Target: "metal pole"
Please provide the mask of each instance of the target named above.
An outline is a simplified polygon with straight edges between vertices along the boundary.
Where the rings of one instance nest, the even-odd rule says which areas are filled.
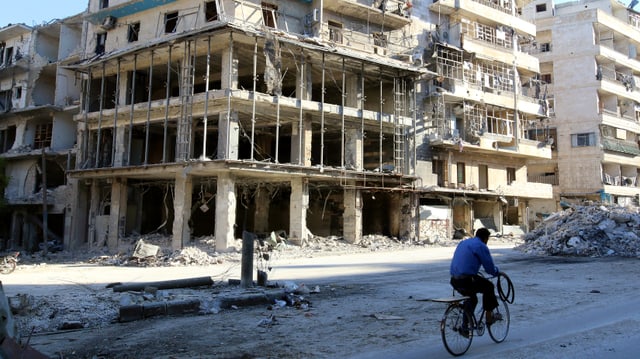
[[[206,159],[207,138],[208,120],[208,115],[209,93],[210,70],[211,52],[211,37],[209,36],[207,40],[207,46],[206,69],[206,73],[205,96],[204,115],[203,122],[203,139],[202,160]]]
[[[47,198],[47,188],[46,165],[45,149],[43,146],[42,151],[42,188],[43,196],[42,194],[43,202],[42,206],[43,214],[43,240],[44,244],[43,249],[43,256],[47,256],[48,247],[47,249],[48,243],[48,221]]]
[[[379,119],[379,169],[382,174],[383,150],[383,95],[383,91],[382,78],[380,75],[379,82],[379,92],[380,100],[379,115],[378,113]]]
[[[99,116],[97,134],[98,132],[96,147],[96,168],[99,167],[100,155],[101,130],[101,126],[103,113],[104,95],[105,79],[105,71],[106,63],[103,62],[102,66],[101,85],[101,89],[99,103]]]
[[[113,168],[115,164],[116,149],[117,143],[117,129],[118,109],[120,101],[120,77],[121,63],[121,59],[119,56],[117,63],[116,86],[114,106],[114,118],[112,138],[111,164]]]
[[[134,62],[132,75],[131,82],[132,80],[132,85],[130,99],[130,105],[129,130],[127,150],[127,165],[131,165],[132,138],[133,134],[133,123],[135,104],[136,79],[137,77],[137,54],[134,54]]]
[[[325,140],[324,142],[325,128],[325,113],[324,108],[326,88],[325,87],[325,79],[326,67],[325,58],[325,54],[323,51],[322,56],[322,73],[321,96],[321,146],[320,163],[320,167],[322,171],[324,164],[324,148]]]
[[[345,168],[345,95],[346,97],[345,90],[346,75],[345,70],[345,59],[343,56],[342,61],[342,83],[341,94],[342,100],[341,107],[342,105],[341,114],[341,168]]]
[[[226,125],[227,123],[226,132],[226,139],[224,159],[228,159],[230,152],[229,145],[230,147],[230,140],[231,132],[230,128],[231,106],[231,101],[232,91],[231,87],[233,76],[233,45],[234,47],[233,38],[233,33],[230,33],[229,48],[229,57],[228,76],[227,99],[227,112]]]
[[[152,50],[151,53],[149,69],[148,94],[147,114],[145,130],[145,148],[144,165],[148,164],[149,141],[150,131],[150,121],[151,111],[152,89],[153,67],[154,53]]]
[[[172,46],[169,46],[168,52],[167,69],[167,76],[165,106],[165,113],[163,133],[163,152],[162,163],[167,163],[167,150],[168,124],[169,110],[171,91],[171,64],[172,50]]]
[[[251,122],[252,120],[251,133],[251,153],[250,160],[252,161],[254,160],[255,142],[255,134],[256,112],[256,100],[257,66],[257,57],[258,41],[256,36],[255,40],[253,62],[253,82],[252,105],[252,117]]]
[[[92,68],[89,68],[88,72],[87,81],[85,85],[86,90],[84,108],[84,114],[83,118],[84,122],[84,140],[82,144],[82,148],[83,164],[81,164],[82,167],[87,158],[83,157],[88,156],[89,148],[89,140],[90,136],[88,122],[88,114],[91,108],[90,106],[91,100],[91,92],[92,72]]]
[[[301,67],[300,86],[299,113],[298,144],[298,164],[301,165],[303,164],[303,133],[302,135],[303,129],[303,106],[302,104],[305,93],[305,73],[306,69],[305,64],[304,53],[301,59]]]

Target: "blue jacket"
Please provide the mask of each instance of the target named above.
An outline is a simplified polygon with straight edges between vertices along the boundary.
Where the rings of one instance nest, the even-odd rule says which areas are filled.
[[[450,268],[450,273],[452,276],[467,275],[477,275],[481,264],[487,273],[494,276],[499,273],[499,269],[494,263],[488,247],[478,236],[461,241],[458,245],[454,253]]]

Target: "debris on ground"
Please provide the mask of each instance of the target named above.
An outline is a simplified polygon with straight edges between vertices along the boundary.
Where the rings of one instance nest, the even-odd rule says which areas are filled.
[[[615,205],[572,205],[564,210],[552,214],[545,218],[541,224],[524,236],[524,243],[516,248],[526,253],[540,255],[595,257],[609,256],[632,257],[640,257],[640,215],[637,207],[626,207]]]

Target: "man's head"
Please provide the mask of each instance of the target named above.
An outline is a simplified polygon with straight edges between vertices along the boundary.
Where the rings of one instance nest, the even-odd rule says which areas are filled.
[[[490,234],[489,230],[483,227],[476,230],[475,236],[481,239],[485,244],[487,243],[490,236]]]

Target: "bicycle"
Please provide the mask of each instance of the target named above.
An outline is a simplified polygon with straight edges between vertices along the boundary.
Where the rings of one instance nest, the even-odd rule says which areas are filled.
[[[11,253],[0,257],[0,274],[9,274],[16,270],[18,259],[18,255],[19,257],[20,252],[13,252]]]
[[[485,320],[485,312],[481,304],[477,313],[467,314],[464,310],[464,301],[470,298],[467,296],[456,296],[456,289],[453,290],[453,296],[448,298],[430,299],[435,302],[448,303],[447,307],[440,323],[440,330],[443,343],[447,351],[454,356],[460,356],[466,353],[471,345],[474,335],[482,336],[487,329],[492,340],[497,343],[503,342],[506,338],[508,334],[510,325],[510,315],[507,303],[513,303],[514,293],[513,285],[504,272],[495,277],[498,284],[496,286],[498,293],[497,298],[500,305],[491,313],[495,321],[490,325],[486,325]],[[507,293],[504,293],[501,283],[502,278],[506,279],[508,286]]]

